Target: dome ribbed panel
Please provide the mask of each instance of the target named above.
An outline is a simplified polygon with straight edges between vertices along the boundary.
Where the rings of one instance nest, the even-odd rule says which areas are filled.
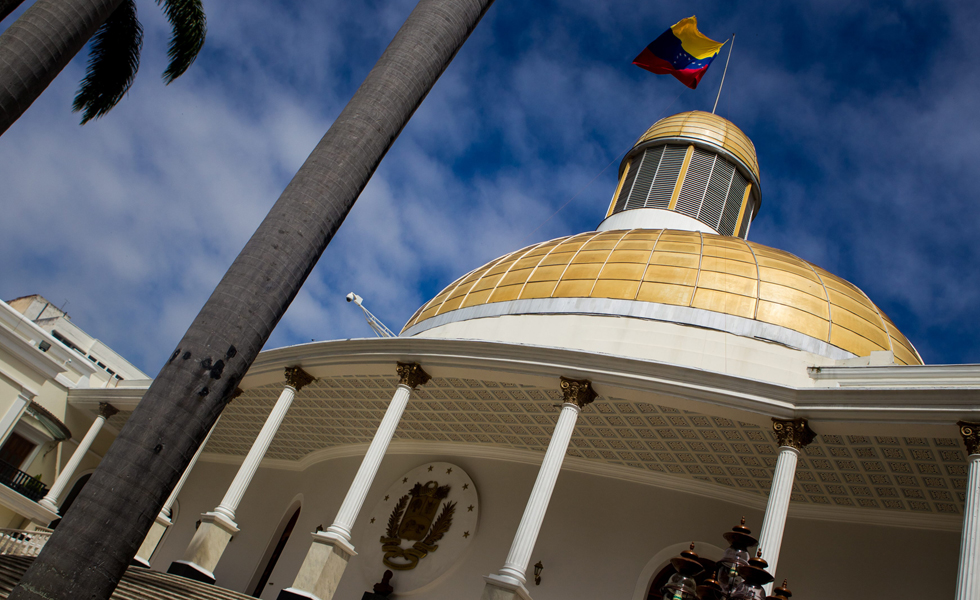
[[[759,179],[759,165],[754,144],[737,126],[722,117],[701,111],[692,111],[677,114],[662,119],[649,128],[637,142],[637,144],[659,138],[685,138],[715,145],[729,152],[743,162],[756,178]]]
[[[796,331],[859,356],[867,356],[872,351],[893,349],[897,363],[922,364],[921,356],[895,326],[856,286],[789,253],[733,237],[672,230],[623,230],[586,233],[550,241],[509,254],[460,278],[418,311],[402,331],[437,315],[459,309],[514,300],[554,298],[604,298],[690,307],[759,321]]]

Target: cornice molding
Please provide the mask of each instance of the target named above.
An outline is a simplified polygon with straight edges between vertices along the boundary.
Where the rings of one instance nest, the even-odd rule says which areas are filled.
[[[301,363],[312,374],[319,377],[357,372],[371,376],[390,376],[392,362],[422,363],[433,377],[481,376],[548,387],[560,376],[590,379],[598,394],[618,389],[659,396],[658,402],[712,414],[735,415],[738,419],[768,427],[770,418],[786,420],[805,417],[823,433],[861,433],[916,427],[916,434],[945,437],[958,420],[980,421],[980,407],[975,400],[980,378],[974,386],[972,373],[980,373],[980,365],[945,366],[833,367],[833,371],[872,371],[896,376],[896,386],[857,387],[796,388],[683,366],[568,349],[470,340],[422,338],[380,338],[319,342],[279,348],[261,353],[241,383],[243,390],[280,382],[284,367]],[[69,404],[91,407],[108,400],[122,410],[135,406],[145,389],[129,386],[95,390],[79,389],[69,390]],[[916,388],[904,386],[901,382],[915,377],[921,383]],[[957,386],[947,385],[951,377],[963,382]]]
[[[958,420],[980,420],[980,409],[975,400],[980,383],[952,388],[942,382],[955,367],[946,369],[935,385],[916,387],[839,388],[835,387],[795,388],[677,365],[561,348],[469,340],[401,337],[397,338],[343,340],[305,344],[267,351],[260,355],[243,381],[248,388],[271,383],[272,375],[286,364],[302,359],[305,368],[315,374],[357,365],[368,371],[386,373],[392,360],[425,363],[427,371],[435,377],[452,376],[459,371],[492,371],[497,378],[509,377],[517,381],[532,377],[542,383],[551,378],[565,376],[590,379],[599,395],[604,393],[603,386],[607,385],[691,401],[704,405],[701,411],[712,412],[712,406],[744,413],[744,419],[767,425],[771,417],[782,419],[807,418],[812,423],[841,422],[867,425],[933,425],[930,435],[939,435]],[[898,376],[929,367],[915,366],[884,367]],[[978,365],[964,365],[962,371],[976,370]]]

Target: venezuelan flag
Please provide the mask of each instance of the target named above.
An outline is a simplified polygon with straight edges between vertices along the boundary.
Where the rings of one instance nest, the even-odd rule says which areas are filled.
[[[697,28],[696,16],[692,16],[678,22],[647,46],[632,63],[656,74],[670,74],[690,88],[695,89],[706,70],[717,55],[725,42],[719,43],[703,35]]]

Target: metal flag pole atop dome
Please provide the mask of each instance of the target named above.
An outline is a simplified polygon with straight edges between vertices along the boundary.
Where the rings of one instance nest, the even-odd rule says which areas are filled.
[[[731,37],[731,44],[729,50],[729,55],[726,60],[726,65],[724,70],[723,75],[716,98],[712,111],[711,110],[712,114],[715,114],[720,96],[727,72],[728,64],[729,64],[734,44],[735,33],[733,33]]]

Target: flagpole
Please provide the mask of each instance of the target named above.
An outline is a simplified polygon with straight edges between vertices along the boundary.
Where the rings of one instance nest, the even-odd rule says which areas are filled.
[[[715,114],[723,85],[725,80],[725,75],[727,74],[727,70],[730,60],[732,52],[734,46],[734,42],[735,34],[733,33],[732,35],[729,55],[726,61],[726,65],[724,70],[723,75],[716,98],[712,112],[712,114]]]

